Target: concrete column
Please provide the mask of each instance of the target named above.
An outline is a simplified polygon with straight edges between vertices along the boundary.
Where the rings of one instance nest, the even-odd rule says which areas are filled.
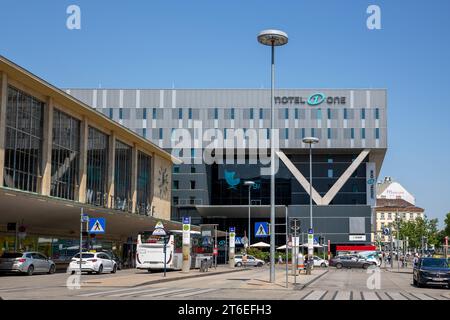
[[[87,160],[88,138],[88,122],[86,117],[83,117],[80,128],[80,152],[79,175],[79,181],[78,196],[74,199],[78,199],[80,203],[86,203],[86,197],[87,175]]]
[[[131,195],[132,209],[132,213],[136,213],[137,193],[137,184],[138,164],[138,151],[136,145],[135,143],[132,149],[132,163],[131,170],[132,174],[131,181]]]
[[[51,187],[51,172],[52,144],[53,122],[53,115],[54,105],[52,97],[48,97],[44,108],[43,115],[43,133],[42,156],[42,176],[40,184],[40,193],[47,196],[50,195]]]
[[[4,180],[5,146],[6,122],[6,117],[7,97],[8,93],[7,86],[7,74],[1,71],[0,76],[0,186],[3,186]]]
[[[108,191],[107,189],[108,195],[107,205],[109,209],[110,208],[114,205],[112,200],[114,196],[114,184],[115,162],[115,145],[116,137],[114,132],[112,132],[109,137],[108,164],[108,174],[107,181]]]

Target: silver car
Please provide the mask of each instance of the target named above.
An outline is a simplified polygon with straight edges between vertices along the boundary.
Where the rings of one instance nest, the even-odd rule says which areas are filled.
[[[38,252],[25,252],[21,253],[17,252],[5,252],[0,258],[0,272],[5,273],[13,272],[16,273],[24,273],[30,276],[36,273],[47,273],[51,274],[55,273],[56,269],[55,263],[44,255]]]

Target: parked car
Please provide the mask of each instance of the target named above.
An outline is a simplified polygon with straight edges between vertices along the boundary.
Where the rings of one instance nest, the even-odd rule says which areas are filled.
[[[369,262],[364,259],[361,259],[355,256],[345,255],[341,255],[343,256],[337,256],[330,260],[329,265],[332,266],[337,267],[335,268],[340,269],[344,267],[347,268],[361,268],[366,269],[373,264]]]
[[[358,258],[362,260],[364,260],[370,263],[371,264],[376,266],[380,266],[381,264],[381,262],[376,255],[372,254],[370,255],[359,255]]]
[[[323,259],[317,256],[313,256],[314,267],[327,267],[329,264],[328,260]]]
[[[110,251],[101,251],[106,253],[116,262],[117,268],[117,270],[122,270],[123,266],[123,264],[122,259],[117,256],[114,252]]]
[[[413,283],[418,287],[422,287],[428,285],[445,285],[450,289],[450,270],[448,261],[444,258],[420,258],[414,266],[413,269]]]
[[[235,266],[239,267],[244,266],[255,266],[260,267],[264,265],[264,261],[259,259],[257,259],[253,256],[249,255],[247,255],[247,260],[244,259],[243,255],[235,255]]]
[[[30,276],[36,273],[47,273],[51,274],[55,273],[56,269],[55,263],[50,259],[44,255],[38,252],[5,252],[0,258],[0,272],[5,273],[13,272],[18,273],[24,273]]]
[[[115,273],[117,270],[117,265],[115,261],[108,254],[104,252],[83,252],[81,259],[81,271],[89,273],[89,274],[94,272],[100,274],[104,272],[108,272]],[[73,274],[80,269],[80,255],[78,252],[72,259],[68,267],[67,271]]]

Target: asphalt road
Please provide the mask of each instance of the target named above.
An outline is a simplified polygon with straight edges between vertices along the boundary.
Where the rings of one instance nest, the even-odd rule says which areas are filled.
[[[70,290],[66,286],[67,274],[24,276],[0,276],[0,298],[5,299],[77,299],[84,300],[97,299],[108,300],[115,299],[158,300],[162,299],[199,300],[249,299],[274,300],[278,299],[297,300],[450,300],[450,290],[446,288],[417,288],[412,285],[412,273],[396,273],[382,270],[372,273],[365,270],[349,269],[337,270],[333,268],[318,279],[304,288],[291,286],[288,290],[280,285],[272,285],[265,279],[268,274],[268,268],[264,267],[235,273],[215,275],[205,277],[179,280],[135,287],[84,287]],[[135,270],[123,270],[114,275],[109,274],[84,276],[91,280],[100,279],[104,277],[120,277],[126,275],[134,276]],[[277,276],[279,280],[283,275],[281,268]]]

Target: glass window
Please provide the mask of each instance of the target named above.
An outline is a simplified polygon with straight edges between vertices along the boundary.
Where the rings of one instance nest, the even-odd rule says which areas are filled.
[[[113,116],[113,108],[110,108],[109,111],[109,116],[112,120]]]
[[[188,108],[188,119],[192,119],[192,108]]]
[[[329,107],[327,110],[327,119],[330,120],[332,119],[331,113],[331,109]]]
[[[55,108],[53,112],[53,137],[52,141],[51,180],[51,190],[50,194],[55,197],[74,200],[79,188],[79,160],[80,138],[80,121]]]
[[[145,139],[147,136],[147,130],[148,129],[144,128],[142,130],[142,135]]]
[[[194,196],[190,196],[190,204],[193,205],[195,204],[196,197]]]
[[[183,119],[183,110],[184,109],[180,108],[178,110],[178,119]]]
[[[252,119],[253,121],[254,117],[254,109],[252,108],[250,108],[250,119]]]
[[[287,139],[285,140],[289,139],[289,130],[290,129],[286,128],[284,130],[284,139]]]
[[[143,111],[143,119],[147,119],[147,108],[144,108]]]
[[[116,139],[115,148],[115,167],[114,190],[114,198],[113,207],[120,210],[125,211],[131,211],[131,156],[132,148],[124,143]]]
[[[235,109],[233,108],[231,108],[230,118],[233,120],[235,119]]]
[[[191,180],[190,183],[190,187],[191,189],[195,189],[196,183],[195,181]]]
[[[347,107],[346,109],[345,107],[343,113],[344,111],[344,119],[348,119]]]
[[[138,160],[137,167],[138,165],[137,176],[137,197],[136,210],[138,214],[146,214],[150,209],[150,203],[151,193],[150,195],[151,187],[151,157],[143,152],[138,152]]]
[[[179,181],[178,180],[174,180],[173,183],[173,189],[179,189]]]
[[[327,161],[329,163],[333,163],[333,158],[328,158]]]
[[[354,128],[351,128],[351,139],[354,139],[355,137],[355,132]]]
[[[4,185],[7,187],[33,192],[38,192],[38,186],[41,174],[42,150],[43,126],[43,111],[46,104],[21,91],[12,87],[8,87],[8,91],[6,113],[6,123],[5,142]]]
[[[320,108],[316,110],[316,118],[318,119],[322,119],[322,111]]]
[[[216,119],[216,121],[219,117],[219,112],[218,108],[215,108],[214,111],[214,119]]]
[[[315,137],[315,128],[311,128],[311,136],[314,137]]]
[[[327,174],[328,178],[333,178],[333,169],[328,169],[328,170]]]
[[[376,139],[380,139],[380,130],[381,129],[377,128],[375,130],[375,135]]]
[[[154,108],[152,110],[152,119],[157,119],[157,110],[158,109]]]
[[[192,166],[190,171],[192,172],[190,173],[196,173],[196,168],[193,166]]]
[[[119,119],[123,119],[123,109],[121,108],[119,108]]]
[[[377,119],[378,121],[379,117],[379,108],[376,108],[375,111],[375,119]]]
[[[304,128],[301,129],[302,134],[302,138],[305,138],[306,134],[306,129]]]
[[[163,128],[159,128],[159,139],[163,139]]]
[[[328,128],[327,131],[327,135],[328,139],[332,139],[332,132],[331,128]]]
[[[196,154],[196,152],[194,148],[192,148],[191,151],[191,158],[195,158]]]
[[[367,111],[363,108],[362,110],[361,108],[361,119],[365,119],[365,111]]]
[[[179,173],[180,171],[180,166],[174,166],[173,169],[174,174],[175,173]]]
[[[178,205],[179,203],[179,197],[178,196],[174,196],[173,199],[173,203],[174,205]]]
[[[361,128],[361,139],[365,139],[366,138],[365,129],[366,128]]]
[[[299,111],[297,107],[295,110],[295,119],[299,119]]]
[[[260,119],[264,119],[264,112],[263,108],[260,108],[259,111],[259,117]]]
[[[106,206],[107,202],[107,181],[108,159],[108,154],[109,136],[96,129],[89,127],[88,132],[87,164],[87,175],[86,198],[87,203],[99,206]]]
[[[285,119],[289,119],[289,109],[287,108],[285,108],[284,117]]]

